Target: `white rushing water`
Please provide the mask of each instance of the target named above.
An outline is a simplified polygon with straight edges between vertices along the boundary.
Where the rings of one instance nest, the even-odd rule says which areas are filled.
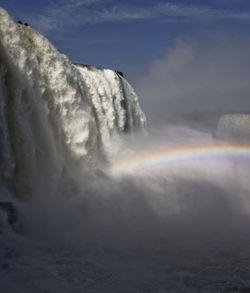
[[[0,9],[0,265],[0,291],[6,293],[60,292],[79,293],[180,293],[250,292],[250,257],[249,248],[250,242],[249,227],[250,221],[249,146],[242,146],[240,156],[220,156],[214,153],[212,159],[205,152],[201,159],[193,160],[192,145],[197,144],[204,152],[215,142],[212,134],[194,130],[186,126],[165,126],[158,128],[152,134],[144,135],[145,116],[140,107],[137,96],[128,82],[118,73],[112,70],[72,63],[66,56],[58,52],[48,40],[30,27],[15,23],[4,10]],[[248,142],[248,138],[241,130],[248,125],[249,117],[243,115],[221,119],[217,132],[218,139],[223,139],[238,133]],[[110,165],[119,169],[134,162],[143,162],[147,163],[140,165],[126,175],[114,176],[108,172]],[[178,148],[179,152],[169,165],[161,162],[167,147]]]
[[[137,97],[132,88],[125,79],[112,70],[98,69],[77,65],[73,65],[65,55],[59,53],[48,40],[30,27],[14,23],[5,11],[1,9],[0,32],[1,40],[0,63],[1,85],[0,89],[1,99],[1,152],[4,164],[3,171],[3,176],[14,179],[16,191],[24,196],[42,185],[36,180],[46,180],[50,176],[50,188],[56,188],[59,179],[63,176],[76,179],[79,173],[83,174],[84,170],[89,175],[100,167],[101,160],[115,154],[118,150],[118,146],[123,134],[130,133],[142,129],[145,123],[145,117],[140,108]]]

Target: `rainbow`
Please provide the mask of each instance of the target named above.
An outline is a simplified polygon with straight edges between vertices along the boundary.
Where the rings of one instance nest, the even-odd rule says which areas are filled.
[[[146,170],[152,170],[152,168],[162,167],[171,164],[180,164],[184,162],[194,162],[206,159],[213,160],[225,159],[230,158],[242,158],[250,162],[250,143],[243,144],[239,144],[215,143],[217,144],[197,145],[190,145],[178,147],[166,147],[152,150],[145,152],[135,154],[129,157],[126,157],[111,164],[107,170],[107,173],[113,176],[117,176],[128,173],[133,173]]]

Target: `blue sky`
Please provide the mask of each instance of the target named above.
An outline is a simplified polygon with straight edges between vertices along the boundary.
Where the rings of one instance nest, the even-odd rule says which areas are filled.
[[[163,54],[167,47],[171,45],[175,39],[186,37],[201,37],[212,32],[221,31],[229,31],[236,34],[247,34],[250,27],[250,0],[244,0],[182,0],[178,1],[170,0],[166,1],[162,0],[130,0],[126,1],[116,0],[58,0],[54,1],[48,0],[2,0],[1,5],[11,14],[14,19],[26,21],[40,32],[46,35],[59,50],[65,53],[74,61],[105,67],[117,68],[126,72],[133,71],[133,67],[143,70],[152,59],[157,58]]]
[[[249,0],[111,0],[2,0],[1,4],[16,21],[21,20],[28,23],[37,30],[43,34],[56,46],[59,51],[68,55],[72,61],[107,68],[123,71],[127,79],[132,82],[141,97],[143,108],[153,110],[152,97],[157,98],[161,109],[165,107],[174,111],[180,107],[189,112],[188,105],[196,106],[199,98],[199,105],[207,104],[202,99],[208,99],[204,92],[197,92],[198,87],[196,83],[202,72],[203,80],[199,81],[206,89],[206,93],[216,96],[216,103],[220,96],[227,97],[216,105],[210,101],[210,108],[222,107],[226,103],[229,108],[250,109],[250,88],[249,83],[250,69],[250,4]],[[191,100],[186,100],[184,108],[183,99],[187,97],[187,91]],[[205,72],[204,66],[208,67],[213,64],[209,72]],[[234,97],[227,96],[233,91]],[[169,93],[167,100],[164,93]],[[178,88],[174,88],[174,84],[178,84]],[[228,85],[234,85],[233,90]],[[235,93],[234,89],[241,89]],[[216,83],[219,79],[220,85]],[[175,60],[174,64],[170,60]]]

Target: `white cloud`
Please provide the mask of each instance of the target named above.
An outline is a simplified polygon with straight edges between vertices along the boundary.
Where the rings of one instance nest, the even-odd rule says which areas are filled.
[[[189,5],[178,4],[178,5],[170,3],[159,3],[155,8],[166,18],[170,17],[177,18],[183,18],[190,22],[190,21],[201,20],[207,20],[212,19],[210,20],[229,19],[239,19],[243,20],[250,19],[250,14],[246,12],[237,12],[229,10],[215,9],[211,8],[207,6]]]
[[[88,22],[88,19],[91,15],[88,16],[88,13],[91,6],[102,1],[100,0],[70,0],[66,1],[62,0],[61,1],[55,2],[46,7],[43,12],[38,16],[35,17],[30,21],[43,32],[47,32],[53,30],[59,30],[67,26],[72,26],[81,25],[84,21]],[[92,10],[92,16],[95,11],[96,10]]]
[[[108,22],[119,22],[139,20],[145,19],[149,20],[151,19],[169,22],[176,22],[183,21],[190,22],[197,21],[226,19],[237,20],[250,20],[250,13],[242,11],[224,10],[215,9],[208,6],[199,5],[174,4],[169,2],[159,3],[152,5],[145,6],[133,5],[125,5],[115,4],[115,1],[109,0],[86,0],[68,1],[62,0],[45,8],[43,12],[38,17],[34,17],[31,21],[34,25],[44,32],[52,30],[58,30],[68,26],[83,26],[89,24],[94,24]]]

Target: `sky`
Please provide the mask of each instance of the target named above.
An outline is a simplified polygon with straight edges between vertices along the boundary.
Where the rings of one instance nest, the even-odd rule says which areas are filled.
[[[228,109],[250,109],[249,95],[250,91],[249,69],[250,51],[250,0],[126,0],[35,0],[2,0],[0,5],[17,21],[22,20],[43,34],[56,46],[59,51],[68,55],[72,61],[122,71],[135,88],[137,93],[141,96],[142,106],[147,110],[153,107],[155,99],[162,105],[161,109],[188,111],[198,108],[197,103],[211,109],[223,107],[226,99],[221,99],[218,104],[211,103],[211,95],[216,102],[219,96],[231,95],[226,102]],[[199,100],[201,95],[203,100]]]

